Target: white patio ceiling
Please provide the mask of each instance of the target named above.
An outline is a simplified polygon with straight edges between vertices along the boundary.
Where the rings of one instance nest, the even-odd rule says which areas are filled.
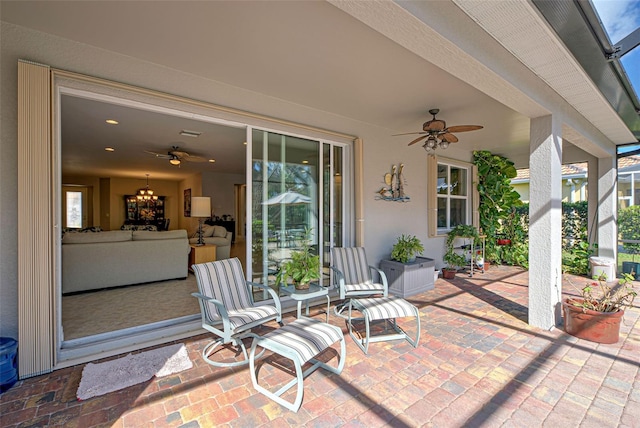
[[[486,127],[481,133],[466,133],[461,140],[468,149],[486,149],[511,157],[521,166],[526,166],[529,148],[529,118],[549,114],[544,102],[567,100],[571,105],[568,116],[577,118],[576,125],[587,123],[587,131],[597,138],[619,144],[630,142],[633,136],[602,97],[593,97],[595,89],[528,1],[484,2],[456,0],[429,2],[350,1],[320,2],[187,2],[94,2],[26,1],[1,3],[3,21],[143,60],[212,80],[382,127],[388,135],[420,129],[429,108],[441,108],[440,117],[450,124],[480,124]],[[148,137],[138,149],[160,151],[168,145],[156,137]],[[565,136],[579,141],[583,137],[567,125]],[[152,174],[156,158],[143,158]],[[311,117],[305,117],[305,124],[326,127]],[[79,157],[75,165],[97,168]],[[407,144],[403,138],[389,138],[390,144]],[[83,142],[65,141],[70,150]],[[267,112],[256,106],[256,112],[277,116],[277,112]],[[103,77],[110,78],[109,66],[105,65]],[[65,68],[63,59],[53,67]],[[525,38],[513,37],[525,30]],[[348,128],[335,130],[352,134]],[[234,108],[232,100],[223,103]]]

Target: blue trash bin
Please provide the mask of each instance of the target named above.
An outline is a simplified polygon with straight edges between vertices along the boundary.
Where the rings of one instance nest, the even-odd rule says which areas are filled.
[[[15,339],[7,337],[0,337],[0,393],[4,392],[13,386],[18,381],[17,366],[17,348],[18,344]]]

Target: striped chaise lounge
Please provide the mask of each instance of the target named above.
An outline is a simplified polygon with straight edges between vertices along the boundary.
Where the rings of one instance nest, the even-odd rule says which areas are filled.
[[[358,299],[353,299],[349,301],[348,312],[348,326],[349,334],[364,353],[367,354],[370,342],[376,342],[393,340],[406,339],[414,348],[417,347],[420,336],[420,317],[418,308],[400,297],[392,296],[385,297]],[[357,309],[364,316],[365,330],[365,335],[357,338],[353,331],[353,322],[352,313],[353,309]],[[416,335],[413,340],[401,327],[397,325],[396,318],[414,317],[416,321]],[[371,336],[370,323],[377,320],[385,320],[385,323],[389,322],[394,332],[375,335]]]
[[[250,369],[253,386],[260,392],[292,411],[297,412],[302,403],[304,391],[303,386],[304,379],[318,368],[321,367],[333,373],[340,374],[345,364],[346,348],[344,337],[341,328],[307,317],[303,317],[270,332],[263,336],[256,336],[253,341],[250,352]],[[258,375],[255,364],[256,352],[257,347],[262,347],[261,355],[266,348],[277,354],[293,361],[295,367],[296,377],[276,391],[272,392],[258,383]],[[337,367],[333,367],[315,358],[319,354],[340,340],[340,355]],[[284,399],[280,396],[297,384],[296,398],[291,402]],[[303,372],[302,366],[308,362],[314,363]]]

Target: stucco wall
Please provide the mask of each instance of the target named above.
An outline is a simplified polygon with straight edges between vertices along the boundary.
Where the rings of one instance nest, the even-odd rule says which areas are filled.
[[[443,249],[443,238],[429,240],[427,236],[426,167],[426,153],[419,147],[409,147],[396,137],[391,137],[394,131],[243,89],[170,69],[2,22],[1,26],[0,79],[0,125],[2,140],[0,144],[0,297],[0,335],[17,337],[17,211],[15,202],[17,198],[17,60],[24,59],[50,65],[54,67],[162,91],[226,106],[357,136],[364,140],[364,225],[365,243],[370,261],[375,264],[389,255],[397,236],[403,233],[417,235],[425,245],[425,256],[435,258],[440,266]],[[383,184],[383,177],[393,164],[404,163],[405,191],[412,199],[408,204],[375,200],[376,193]],[[194,225],[182,216],[182,191],[189,183],[180,183],[178,191],[178,215],[180,228],[193,229]],[[451,147],[445,154],[449,157],[466,161],[472,159],[469,151]]]

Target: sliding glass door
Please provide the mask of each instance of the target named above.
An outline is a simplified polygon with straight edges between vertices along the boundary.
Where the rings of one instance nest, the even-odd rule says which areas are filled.
[[[251,186],[250,231],[251,259],[251,279],[263,283],[273,285],[281,262],[290,258],[292,253],[304,245],[309,245],[313,253],[320,255],[323,268],[323,283],[328,286],[328,273],[326,268],[329,262],[328,251],[332,245],[342,245],[343,206],[341,186],[336,186],[335,173],[339,176],[343,165],[342,156],[344,151],[341,147],[329,142],[323,142],[256,129],[252,133]]]

